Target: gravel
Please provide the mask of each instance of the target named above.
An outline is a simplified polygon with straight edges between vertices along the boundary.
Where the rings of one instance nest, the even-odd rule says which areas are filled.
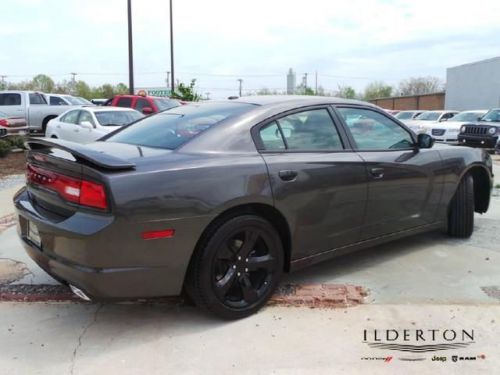
[[[17,185],[24,184],[25,182],[25,175],[23,174],[19,174],[15,175],[11,175],[1,178],[0,179],[0,190],[2,190],[17,186]]]

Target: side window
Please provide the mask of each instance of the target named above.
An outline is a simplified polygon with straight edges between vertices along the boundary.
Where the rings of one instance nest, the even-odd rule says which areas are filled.
[[[303,151],[338,150],[342,150],[343,146],[330,114],[327,109],[316,109],[296,113],[280,118],[275,122],[279,131],[277,134],[275,127],[273,132],[273,125],[268,126],[272,129],[264,128],[264,136],[268,136],[267,141],[276,147],[280,143],[271,140],[273,133],[276,137],[279,135],[283,137],[283,142],[286,150]],[[266,143],[261,134],[261,138],[266,150],[273,150],[267,148]]]
[[[277,122],[273,122],[265,126],[260,129],[260,137],[266,151],[267,150],[285,150],[286,148],[281,132],[278,126]]]
[[[120,107],[125,107],[130,108],[132,105],[132,98],[120,98],[117,103],[117,106]]]
[[[12,93],[7,93],[3,94],[0,94],[0,106],[10,106],[21,105],[21,96],[20,94]]]
[[[29,96],[29,100],[30,104],[35,105],[44,104],[48,104],[43,96],[43,95],[36,93],[30,93]]]
[[[61,118],[61,122],[72,124],[76,124],[80,110],[75,110],[69,112]]]
[[[95,125],[94,121],[91,114],[88,111],[82,110],[78,119],[78,124],[80,124],[85,121],[89,122],[93,125]]]
[[[145,99],[140,98],[142,99],[137,99],[135,109],[140,112],[142,112],[142,109],[145,107],[151,107],[151,104]]]
[[[51,105],[67,105],[67,104],[62,98],[53,96],[50,96],[49,103]]]
[[[364,150],[380,150],[403,149],[412,148],[414,143],[410,133],[395,122],[389,118],[373,110],[358,108],[337,108],[337,110],[343,118],[359,149]]]

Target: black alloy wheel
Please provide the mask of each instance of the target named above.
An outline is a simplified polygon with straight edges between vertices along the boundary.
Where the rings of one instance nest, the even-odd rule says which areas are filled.
[[[249,315],[255,312],[269,299],[276,287],[283,271],[283,250],[280,238],[273,226],[266,220],[260,217],[252,215],[244,215],[229,220],[216,229],[208,238],[205,245],[199,253],[195,255],[187,280],[186,290],[196,304],[225,319],[238,319]]]

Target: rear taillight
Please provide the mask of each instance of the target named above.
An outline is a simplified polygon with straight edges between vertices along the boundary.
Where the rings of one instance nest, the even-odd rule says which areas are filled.
[[[6,119],[0,119],[0,126],[9,127],[10,124],[8,120]]]
[[[31,184],[38,185],[57,193],[67,201],[81,205],[105,210],[108,208],[105,190],[103,185],[93,182],[68,176],[31,165],[27,165],[27,182]]]

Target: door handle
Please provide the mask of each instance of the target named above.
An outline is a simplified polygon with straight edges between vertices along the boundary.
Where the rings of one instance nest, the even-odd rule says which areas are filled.
[[[373,178],[378,179],[383,178],[384,174],[384,169],[382,168],[371,168],[370,170],[370,174],[371,174]]]
[[[294,181],[298,174],[298,172],[294,170],[281,170],[283,171],[279,171],[278,176],[279,174],[280,179],[284,181]]]

